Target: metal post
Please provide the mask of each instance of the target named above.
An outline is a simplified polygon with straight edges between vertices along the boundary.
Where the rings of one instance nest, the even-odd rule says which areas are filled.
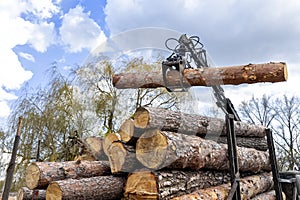
[[[237,155],[236,136],[234,129],[234,115],[230,114],[226,114],[226,120],[227,140],[228,147],[229,163],[230,167],[231,185],[231,189],[228,195],[228,200],[233,200],[231,199],[237,200],[241,200],[240,187],[240,178],[238,162]]]
[[[279,200],[283,200],[282,192],[282,188],[280,183],[279,180],[279,176],[277,164],[275,152],[274,141],[273,142],[273,137],[271,129],[267,129],[266,132],[268,146],[269,150],[269,154],[271,163],[273,179],[275,192],[276,194],[276,199]]]

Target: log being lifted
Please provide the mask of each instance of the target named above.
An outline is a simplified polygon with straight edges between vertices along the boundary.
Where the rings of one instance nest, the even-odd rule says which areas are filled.
[[[17,196],[17,200],[45,200],[46,198],[46,190],[31,190],[26,187],[23,187],[19,189],[18,192]]]
[[[161,169],[166,167],[172,169],[182,169],[186,168],[195,170],[203,168],[219,170],[225,170],[229,169],[229,163],[227,153],[227,145],[218,143],[210,140],[206,140],[196,136],[163,131],[153,129],[145,132],[138,140],[136,146],[136,155],[138,160],[146,167],[152,169]],[[249,171],[256,172],[264,170],[270,171],[271,167],[268,152],[260,151],[251,148],[239,147],[237,149],[237,157],[240,171]]]
[[[74,178],[72,179],[87,177],[98,176],[103,175],[110,174],[110,167],[108,161],[69,161],[67,162],[35,162],[30,165],[29,166],[26,171],[26,184],[29,189],[44,189],[53,181],[62,180],[68,178]]]
[[[262,193],[269,190],[273,187],[273,183],[272,176],[270,173],[262,173],[264,174],[250,176],[248,177],[242,178],[240,182],[241,194],[241,199],[250,199],[254,197],[258,194]],[[230,183],[229,183],[221,185],[212,187],[198,190],[192,193],[188,194],[178,197],[173,198],[172,200],[185,200],[189,199],[210,200],[223,200],[227,199],[231,186]]]
[[[68,179],[59,181],[55,181],[51,183],[48,187],[46,191],[46,200],[80,200],[84,199],[103,200],[114,200],[121,199],[123,195],[123,191],[126,179],[125,177],[121,177],[115,176],[109,175],[111,176],[100,176],[80,179],[76,180],[77,179]]]
[[[190,114],[158,108],[146,107],[141,107],[136,110],[134,117],[134,125],[139,128],[154,128],[162,130],[174,132],[178,132],[191,135],[197,135],[205,137],[207,135],[226,135],[226,130],[225,119],[214,118],[192,114]],[[239,121],[234,121],[234,129],[237,136],[252,137],[264,137],[266,134],[266,128],[263,126],[247,124]]]
[[[137,160],[136,155],[135,148],[132,146],[127,145],[120,142],[113,142],[107,150],[107,155],[109,159],[111,170],[112,173],[131,172],[132,172],[143,167],[139,161]]]
[[[126,183],[125,191],[124,196],[127,199],[162,199],[166,200],[178,196],[193,192],[198,189],[207,188],[212,186],[219,185],[230,182],[230,177],[229,173],[222,171],[209,171],[205,170],[191,171],[164,170],[162,171],[140,171],[132,173],[128,176]]]
[[[238,66],[223,67],[215,68],[204,68],[203,70],[195,69],[185,69],[183,72],[183,81],[185,85],[192,86],[202,86],[225,85],[237,85],[245,83],[251,84],[261,82],[281,82],[287,80],[287,68],[285,63],[281,62],[277,63],[271,62],[272,63],[258,64],[250,64]],[[133,88],[152,88],[163,87],[165,86],[161,72],[141,72],[137,73],[127,73],[117,74],[113,76],[113,84],[116,88],[120,89]],[[180,86],[180,80],[177,71],[174,70],[167,74],[168,86]]]

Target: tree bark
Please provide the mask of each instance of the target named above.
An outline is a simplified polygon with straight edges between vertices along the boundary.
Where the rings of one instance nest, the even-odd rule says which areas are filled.
[[[184,85],[191,86],[203,86],[226,85],[237,85],[245,83],[251,84],[261,82],[279,82],[287,80],[287,69],[286,64],[282,62],[278,63],[270,62],[272,63],[258,64],[250,64],[238,66],[223,67],[215,68],[204,68],[203,70],[195,69],[185,69],[183,72],[183,79]],[[117,74],[113,76],[113,86],[119,89],[134,88],[150,88],[165,87],[162,74],[161,72],[141,72],[137,73],[125,73]],[[180,85],[180,81],[179,76],[177,71],[174,70],[169,72],[166,77],[168,82],[168,86],[172,87]]]
[[[118,134],[119,132],[120,137],[122,142],[129,145],[135,145],[137,140],[141,135],[143,131],[144,130],[135,127],[134,124],[134,120],[132,119],[128,119],[124,121],[120,128]]]
[[[190,135],[197,135],[203,137],[207,135],[215,135],[217,136],[226,134],[226,127],[224,119],[213,118],[209,117],[179,112],[158,108],[145,107],[141,107],[136,110],[134,117],[134,125],[139,128],[154,128],[162,130],[174,132],[178,132]],[[254,125],[247,124],[239,121],[234,121],[234,129],[237,136],[252,137],[265,137],[266,133],[266,129],[264,126]]]
[[[236,137],[237,146],[242,147],[253,148],[260,151],[267,151],[268,149],[268,145],[266,139],[261,137]],[[227,137],[221,136],[222,137],[212,138],[206,138],[217,142],[223,144],[227,144]]]
[[[67,162],[37,162],[33,163],[27,168],[26,173],[26,184],[29,189],[44,189],[53,181],[61,180],[69,178],[73,178],[73,179],[86,177],[99,176],[101,175],[110,174],[110,169],[108,161],[83,161],[79,162],[73,161]]]
[[[137,160],[135,150],[133,146],[128,146],[130,145],[123,144],[120,142],[113,142],[110,146],[110,147],[107,151],[107,156],[108,154],[111,170],[111,172],[114,173],[128,172],[132,172],[138,169],[141,169],[142,167],[141,163]]]
[[[269,173],[261,173],[263,174],[250,176],[248,177],[242,178],[240,182],[241,194],[241,199],[250,199],[256,196],[256,195],[264,192],[267,191],[273,187],[273,182],[272,175]],[[231,186],[229,182],[228,184],[225,184],[195,191],[195,192],[178,197],[173,198],[172,200],[176,200],[197,199],[214,200],[218,199],[219,200],[223,200],[227,199]]]
[[[196,170],[203,168],[219,170],[225,170],[229,169],[229,163],[227,153],[227,144],[220,144],[210,140],[206,140],[196,136],[180,134],[176,133],[157,130],[155,129],[146,131],[138,140],[136,147],[136,155],[138,160],[145,166],[151,169],[161,169],[165,167],[173,169],[182,169],[187,168]],[[257,172],[262,170],[266,170],[270,171],[271,167],[268,152],[260,151],[251,148],[239,147],[238,146],[237,151],[238,162],[240,171],[248,171]]]
[[[262,173],[264,174],[250,176],[248,177],[242,178],[240,182],[241,194],[241,199],[250,199],[258,194],[262,193],[266,191],[267,191],[273,187],[273,179],[270,173]],[[227,199],[229,191],[231,186],[230,183],[229,183],[221,185],[212,187],[198,190],[190,194],[188,194],[178,197],[173,198],[172,200],[198,199],[212,200],[221,199]]]
[[[26,187],[23,187],[19,189],[18,192],[17,196],[17,200],[45,200],[46,198],[46,190],[31,190]]]
[[[80,200],[84,199],[103,200],[117,200],[122,199],[124,186],[126,179],[125,177],[109,176],[100,176],[94,177],[81,179],[75,180],[77,179],[68,179],[59,181],[55,181],[51,183],[48,187],[46,191],[46,196],[47,200]]]
[[[276,197],[276,195],[275,190],[271,190],[271,191],[260,194],[259,194],[256,196],[250,199],[253,200],[277,200]],[[285,194],[283,193],[282,192],[283,196],[283,200],[287,199],[286,198]]]
[[[230,176],[227,172],[221,171],[181,171],[173,170],[169,171],[163,170],[165,171],[143,171],[135,172],[129,175],[126,184],[124,196],[128,199],[162,199],[167,200],[177,196],[183,195],[194,191],[200,189],[222,184],[225,183],[230,182]]]
[[[108,156],[108,152],[107,151],[112,143],[120,140],[120,136],[118,134],[114,133],[110,133],[108,134],[104,137],[103,144],[103,149],[106,155]]]

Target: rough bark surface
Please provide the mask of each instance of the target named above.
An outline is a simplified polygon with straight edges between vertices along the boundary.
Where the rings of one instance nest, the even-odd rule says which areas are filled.
[[[68,178],[74,178],[72,179],[87,177],[98,176],[108,174],[110,174],[110,167],[108,161],[82,161],[78,162],[74,161],[67,162],[37,162],[33,163],[27,168],[26,173],[26,186],[30,189],[44,189],[53,181],[62,180]]]
[[[17,200],[45,200],[46,198],[46,190],[31,190],[26,187],[23,187],[19,189],[18,192],[17,196]]]
[[[217,135],[217,136],[226,134],[226,127],[224,119],[214,118],[203,116],[173,111],[159,108],[145,107],[141,107],[136,110],[134,117],[134,125],[139,128],[154,128],[162,130],[174,132],[178,132],[191,135],[198,135],[204,137],[207,135]],[[247,124],[242,122],[236,121],[234,124],[234,129],[237,136],[252,137],[264,137],[266,134],[266,127],[262,126]]]
[[[246,177],[242,179],[241,180],[240,184],[241,192],[241,198],[245,200],[250,199],[254,197],[258,194],[262,193],[269,190],[273,187],[273,183],[272,176],[270,173],[263,173],[263,174]],[[178,197],[173,198],[173,200],[185,200],[189,199],[206,200],[223,200],[227,199],[231,186],[230,184],[224,184],[222,185],[216,186],[204,189],[201,189],[194,192],[190,194],[188,194]]]
[[[251,84],[261,82],[281,82],[287,80],[287,68],[285,63],[272,63],[258,64],[250,64],[246,65],[225,67],[213,68],[204,68],[204,70],[194,69],[185,69],[183,73],[183,80],[185,85],[192,86],[202,86],[225,85],[237,85],[245,83]],[[163,87],[165,86],[161,72],[147,72],[143,73],[127,73],[117,74],[113,76],[113,83],[114,87],[121,89],[132,88],[152,88]],[[167,75],[168,86],[176,86],[180,85],[180,81],[178,73],[174,73],[175,69],[169,73]]]
[[[126,177],[108,176],[99,176],[97,177],[86,178],[75,180],[77,179],[68,179],[59,181],[55,181],[51,183],[48,187],[46,191],[46,196],[47,200],[80,200],[84,199],[103,200],[117,200],[122,198]]]
[[[132,146],[127,145],[120,142],[113,142],[107,151],[107,156],[108,154],[111,170],[111,172],[114,173],[128,172],[132,172],[138,169],[141,169],[142,167],[141,163],[137,160],[136,155],[135,148]]]
[[[250,199],[253,200],[277,200],[276,197],[276,195],[275,190],[271,190],[271,191],[260,194],[259,194],[256,196]],[[282,192],[283,196],[283,200],[287,199],[286,198],[285,194],[283,193]]]
[[[162,199],[167,200],[172,198],[178,196],[193,192],[198,189],[207,188],[212,186],[219,185],[225,183],[230,182],[230,176],[227,172],[221,171],[182,171],[173,170],[169,171],[153,171],[155,172],[143,171],[135,172],[129,175],[126,184],[124,197],[128,199]]]
[[[229,169],[229,163],[227,155],[227,144],[220,144],[210,140],[206,140],[196,136],[180,134],[171,132],[161,131],[155,129],[146,131],[137,141],[136,149],[137,159],[145,166],[151,169],[161,169],[165,167],[173,169],[182,169],[186,168],[194,170],[203,168],[219,170],[225,170]],[[240,171],[248,171],[257,172],[263,170],[269,171],[271,168],[268,152],[260,151],[251,148],[239,147],[238,146],[237,151],[238,162]]]
[[[253,148],[257,150],[263,151],[267,151],[268,149],[268,145],[266,139],[267,138],[257,137],[236,137],[237,146],[242,147]],[[227,137],[221,136],[222,137],[212,138],[204,138],[206,139],[210,139],[219,143],[226,144],[227,144]]]

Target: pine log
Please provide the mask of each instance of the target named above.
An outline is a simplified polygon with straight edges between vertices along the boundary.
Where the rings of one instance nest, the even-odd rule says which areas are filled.
[[[154,128],[162,130],[174,132],[178,132],[190,135],[197,135],[203,137],[207,135],[215,135],[217,136],[226,134],[226,127],[224,119],[213,118],[199,115],[190,114],[158,108],[146,107],[141,107],[136,110],[134,117],[134,125],[139,128]],[[237,136],[252,137],[264,137],[266,134],[266,129],[264,126],[254,125],[247,124],[239,121],[234,121],[234,129]]]
[[[45,200],[46,198],[46,190],[31,190],[26,187],[23,187],[19,189],[18,192],[17,196],[17,200]]]
[[[182,169],[187,168],[196,170],[203,168],[219,170],[225,170],[229,169],[229,163],[227,153],[227,144],[220,144],[210,140],[206,140],[196,136],[163,131],[153,129],[145,132],[138,140],[136,146],[136,155],[138,160],[146,167],[152,169],[161,169],[165,167],[173,169]],[[270,171],[271,167],[268,152],[260,151],[251,148],[239,147],[237,149],[237,157],[240,171],[247,171],[258,172],[262,170]]]
[[[104,138],[103,143],[103,150],[107,156],[108,156],[108,155],[107,151],[112,143],[120,140],[120,138],[119,134],[115,133],[111,133],[107,134]]]
[[[98,176],[94,177],[79,179],[68,179],[59,181],[55,181],[51,183],[48,187],[46,191],[46,200],[80,200],[84,199],[103,200],[116,200],[121,199],[123,195],[123,191],[126,179],[125,177],[109,176]]]
[[[250,199],[253,200],[277,200],[275,190],[271,190],[271,191],[259,194],[256,196]],[[283,199],[283,200],[287,199],[286,198],[285,194],[282,191]]]
[[[110,146],[110,147],[107,151],[107,156],[108,154],[111,170],[111,172],[115,174],[115,173],[128,172],[132,172],[138,169],[141,169],[142,167],[141,163],[137,160],[136,155],[135,148],[132,146],[127,145],[120,142],[113,142]]]
[[[168,171],[164,170],[165,171],[140,171],[132,173],[128,176],[125,189],[124,197],[128,199],[162,199],[166,200],[178,196],[190,193],[196,190],[222,184],[225,183],[230,182],[230,176],[227,172],[221,171],[182,171],[172,170]]]
[[[236,140],[237,146],[242,147],[253,148],[260,151],[267,151],[268,149],[268,145],[266,139],[267,138],[257,137],[236,137]],[[204,139],[209,139],[218,142],[218,143],[227,144],[227,137],[221,136],[222,137],[212,138],[206,138]]]
[[[96,160],[100,161],[101,160],[108,160],[108,159],[103,150],[103,144],[102,146],[103,140],[99,137],[88,137],[84,139],[84,144],[88,151],[92,154],[95,159]]]
[[[120,127],[119,131],[118,132],[120,136],[122,142],[129,145],[135,145],[137,140],[141,135],[143,131],[144,130],[135,127],[134,124],[134,120],[132,119],[128,119],[124,121]]]
[[[30,189],[46,189],[50,182],[54,181],[61,180],[68,178],[74,178],[72,179],[80,178],[96,176],[110,174],[110,169],[108,161],[82,161],[78,162],[74,161],[70,161],[66,162],[35,162],[30,165],[29,166],[26,171],[26,186]]]
[[[281,82],[287,80],[287,69],[286,64],[282,62],[278,63],[270,62],[272,63],[258,64],[250,64],[238,66],[223,67],[215,68],[204,68],[203,70],[195,69],[185,69],[183,72],[183,81],[184,85],[191,86],[203,86],[226,85],[237,85],[245,83],[251,84],[261,82]],[[162,74],[161,72],[141,72],[137,73],[125,73],[117,74],[113,76],[113,86],[119,89],[134,88],[150,88],[165,87]],[[179,76],[177,71],[171,70],[167,75],[168,86],[174,87],[180,85],[180,81]]]
[[[242,178],[240,182],[241,194],[241,199],[246,199],[244,200],[250,199],[256,196],[256,195],[264,192],[267,191],[273,187],[273,182],[272,177],[270,173],[262,173],[264,174],[250,176],[248,177]],[[227,199],[231,186],[229,182],[228,184],[225,184],[195,191],[195,192],[181,196],[173,198],[172,200],[185,200],[189,199],[210,200],[223,200]]]

